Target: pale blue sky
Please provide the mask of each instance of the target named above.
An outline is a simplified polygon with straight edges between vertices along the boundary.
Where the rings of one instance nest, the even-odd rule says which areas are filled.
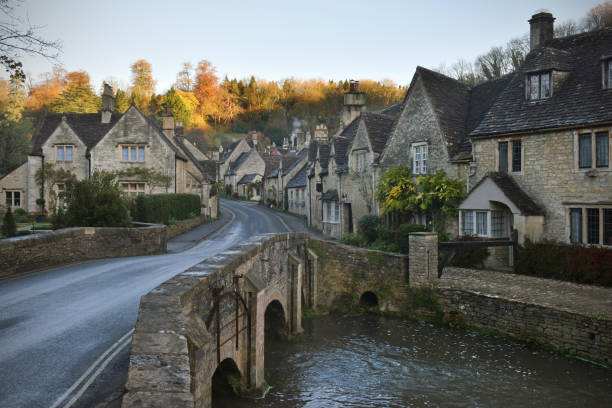
[[[509,39],[528,33],[527,21],[537,9],[548,9],[561,22],[571,18],[578,20],[592,7],[604,0],[439,1],[358,1],[269,1],[265,0],[247,1],[225,0],[221,1],[49,0],[26,0],[21,12],[27,11],[31,24],[45,26],[40,32],[49,39],[59,39],[63,42],[62,65],[68,70],[87,70],[97,91],[103,79],[114,78],[128,84],[130,80],[130,65],[141,57],[152,64],[159,94],[172,85],[184,61],[196,65],[202,58],[211,61],[217,68],[219,76],[243,78],[252,75],[269,80],[279,80],[286,77],[335,79],[360,78],[382,79],[389,78],[401,85],[408,85],[417,65],[435,68],[442,63],[451,64],[462,57],[470,61],[493,46],[505,44]],[[51,64],[42,58],[23,58],[25,71],[36,76],[51,69]]]

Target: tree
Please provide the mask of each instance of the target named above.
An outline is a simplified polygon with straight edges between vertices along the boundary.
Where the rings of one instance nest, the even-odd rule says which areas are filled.
[[[183,100],[173,86],[171,89],[163,96],[162,101],[162,106],[172,107],[173,111],[173,114],[176,119],[182,122],[184,127],[188,127],[191,122],[191,112],[183,101]],[[162,110],[158,110],[158,115],[161,115]]]
[[[410,198],[416,194],[416,186],[413,180],[411,171],[404,167],[400,166],[389,169],[382,174],[379,184],[376,190],[376,199],[383,204],[381,209],[383,213],[396,213],[402,216],[407,216],[413,211],[414,207],[410,202]]]
[[[60,113],[95,113],[99,111],[101,107],[101,98],[96,95],[90,85],[89,75],[83,71],[71,72],[66,75],[66,85],[58,98],[50,105],[50,110]]]
[[[218,108],[217,102],[218,82],[218,78],[215,73],[216,71],[215,67],[208,61],[203,60],[198,63],[196,71],[196,80],[193,92],[199,103],[198,109],[200,114],[206,117],[212,117]]]
[[[48,194],[49,200],[49,208],[53,214],[57,211],[57,199],[59,198],[64,199],[64,197],[58,197],[55,193],[53,189],[56,184],[61,182],[67,186],[73,185],[77,180],[76,175],[73,173],[60,167],[56,168],[53,164],[45,164],[35,172],[35,181],[39,188],[39,199],[42,204],[41,207],[44,207],[45,199],[45,189],[50,193]]]
[[[151,98],[154,94],[155,82],[152,76],[152,68],[150,63],[143,59],[134,62],[131,66],[132,78],[131,95],[132,93],[132,102],[141,110],[146,111]]]
[[[177,75],[177,80],[175,85],[177,89],[187,92],[193,91],[194,86],[195,82],[193,78],[193,67],[191,63],[185,62],[181,71]]]
[[[123,113],[129,108],[130,104],[130,99],[126,92],[118,88],[115,94],[115,111],[118,113]]]
[[[587,14],[583,21],[583,26],[586,31],[591,31],[605,28],[612,27],[612,1],[607,1],[592,8]]]
[[[41,27],[30,25],[29,21],[24,21],[16,16],[16,4],[22,3],[19,1],[12,2],[8,0],[0,0],[0,11],[6,19],[0,23],[0,63],[5,69],[10,74],[11,78],[21,82],[25,81],[26,76],[23,70],[22,63],[18,60],[24,55],[38,55],[55,61],[61,48],[60,42],[46,40],[40,36],[37,32]]]
[[[29,93],[26,104],[27,109],[31,111],[37,111],[49,106],[59,97],[65,85],[67,72],[66,70],[60,67],[54,67],[52,71],[42,75],[43,79],[38,85],[32,86],[29,89]]]
[[[17,235],[16,224],[15,219],[10,206],[8,206],[7,210],[3,218],[2,230],[2,234],[6,237],[13,237]]]
[[[34,127],[30,118],[25,117],[18,121],[0,120],[0,174],[5,174],[22,164],[27,160],[27,156],[29,149],[30,138]]]

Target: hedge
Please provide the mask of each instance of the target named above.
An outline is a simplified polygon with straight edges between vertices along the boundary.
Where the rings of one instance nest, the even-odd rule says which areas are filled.
[[[612,287],[612,249],[579,245],[569,245],[547,240],[537,243],[527,242],[520,250],[514,273],[520,274],[567,281],[579,283],[590,284]]]
[[[139,195],[132,200],[131,205],[131,215],[133,220],[140,222],[162,223],[167,225],[174,221],[192,218],[200,215],[201,205],[200,196],[193,194],[155,194],[153,195]]]

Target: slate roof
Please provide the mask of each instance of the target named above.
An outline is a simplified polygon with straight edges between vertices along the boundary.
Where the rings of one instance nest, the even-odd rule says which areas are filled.
[[[390,116],[394,118],[396,118],[400,114],[403,107],[402,103],[398,103],[391,105],[377,111],[373,111],[372,113],[382,114]]]
[[[319,162],[322,169],[327,169],[329,162],[330,145],[328,144],[321,144],[318,146],[319,158]]]
[[[612,28],[567,37],[553,39],[528,54],[523,64],[497,99],[478,126],[471,132],[470,136],[479,137],[560,128],[574,128],[592,124],[612,122],[612,91],[602,89],[602,56],[612,56]],[[554,68],[567,71],[567,77],[553,92],[552,97],[536,101],[526,101],[525,96],[525,75],[536,70],[544,70]]]
[[[213,160],[204,160],[198,162],[202,169],[203,173],[208,179],[209,181],[213,183],[217,182],[217,162]]]
[[[305,163],[302,167],[296,174],[289,182],[287,185],[287,188],[298,188],[305,187],[307,184],[307,166]]]
[[[268,155],[261,155],[265,163],[265,168],[264,177],[275,177],[278,175],[278,168],[281,160],[281,156],[272,154]],[[276,175],[276,176],[272,176],[273,171]]]
[[[388,115],[371,113],[364,113],[361,114],[364,121],[373,151],[376,153],[381,153],[384,149],[386,142],[394,123],[394,117]]]
[[[100,141],[117,122],[123,116],[120,114],[112,114],[110,123],[106,124],[101,123],[101,118],[100,113],[78,114],[57,114],[43,113],[41,118],[32,138],[32,148],[31,155],[42,156],[42,146],[57,128],[60,124],[62,120],[62,116],[66,116],[66,122],[70,127],[90,150]]]
[[[297,152],[295,156],[295,160],[294,160],[290,163],[288,167],[283,167],[283,175],[285,175],[301,162],[301,160],[308,156],[309,152],[309,148],[304,148]]]
[[[495,172],[491,172],[486,176],[471,190],[474,191],[486,178],[490,178],[504,193],[513,204],[521,211],[522,215],[530,216],[535,215],[544,215],[544,210],[539,205],[535,203],[527,193],[523,191],[519,185],[513,180],[513,178],[506,173]]]
[[[308,161],[311,162],[315,161],[318,149],[319,144],[317,140],[314,139],[310,141],[309,150]]]
[[[285,175],[288,168],[290,168],[298,159],[297,155],[294,153],[290,152],[281,156],[282,166],[282,175]]]
[[[246,184],[247,184],[253,181],[257,176],[257,174],[253,173],[249,174],[247,174],[243,176],[237,184],[237,185]]]
[[[338,193],[336,189],[331,189],[322,194],[321,199],[323,201],[338,201]]]

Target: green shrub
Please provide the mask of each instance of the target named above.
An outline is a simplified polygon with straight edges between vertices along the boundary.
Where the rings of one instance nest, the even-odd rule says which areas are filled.
[[[450,263],[453,266],[467,268],[484,268],[484,261],[489,257],[490,253],[489,249],[486,246],[481,248],[463,248],[458,250],[452,259]],[[467,236],[463,236],[458,238],[459,241],[472,241],[479,240],[477,237]]]
[[[427,231],[426,226],[419,224],[403,224],[398,227],[396,232],[395,241],[399,251],[404,254],[408,254],[409,250],[409,234],[416,232],[423,232]]]
[[[135,221],[144,222],[170,224],[171,220],[174,222],[181,220],[193,218],[200,215],[201,207],[200,196],[195,194],[157,194],[153,195],[139,195],[133,200],[130,206],[132,217]]]
[[[546,240],[536,243],[526,241],[525,246],[520,249],[518,258],[515,268],[515,273],[533,276],[569,281],[578,283],[593,284],[612,287],[612,250],[598,247],[587,247],[580,245],[569,245],[551,241]]]
[[[17,208],[14,212],[15,223],[26,223],[30,222],[30,219],[25,210],[21,208]]]
[[[90,179],[75,182],[66,186],[65,202],[67,207],[65,214],[61,206],[52,219],[53,229],[78,226],[95,227],[125,227],[131,225],[127,202],[122,195],[116,183],[114,174],[107,172],[94,172]]]
[[[359,247],[363,245],[363,241],[362,237],[358,234],[354,233],[350,233],[344,235],[341,240],[343,244],[348,245],[354,246],[358,246]]]
[[[361,217],[358,221],[358,232],[364,239],[368,243],[372,243],[377,239],[378,233],[378,228],[381,224],[381,220],[379,216],[375,215],[366,215]]]
[[[10,206],[9,206],[3,218],[2,230],[2,234],[6,237],[12,237],[16,236],[17,232],[15,219],[12,211]]]

